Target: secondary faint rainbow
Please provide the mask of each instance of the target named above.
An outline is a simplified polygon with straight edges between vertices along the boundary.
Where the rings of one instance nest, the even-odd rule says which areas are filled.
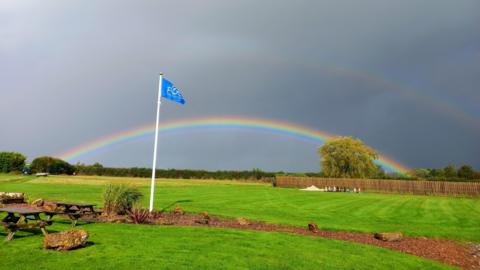
[[[216,129],[248,129],[289,136],[319,144],[323,144],[327,140],[334,136],[326,132],[282,121],[255,118],[237,117],[209,117],[205,118],[198,118],[177,120],[160,124],[159,129],[160,133],[179,132],[190,130],[207,129],[215,128]],[[155,125],[146,125],[137,127],[106,136],[71,149],[63,154],[57,156],[72,163],[78,161],[83,158],[115,145],[140,138],[149,136],[154,133]],[[408,168],[400,163],[389,158],[380,153],[380,157],[376,162],[389,172],[407,173]]]
[[[341,66],[330,63],[303,61],[298,58],[290,58],[283,55],[280,57],[263,54],[259,55],[246,54],[242,56],[242,60],[250,65],[254,63],[262,64],[269,63],[273,68],[284,67],[292,68],[298,71],[301,70],[323,73],[354,81],[356,83],[364,83],[369,86],[374,91],[376,95],[383,92],[377,92],[381,89],[391,91],[400,97],[405,98],[416,103],[426,109],[434,111],[438,114],[450,118],[477,132],[480,132],[480,120],[477,115],[469,113],[462,108],[454,104],[441,99],[435,95],[427,95],[419,89],[414,89],[379,74],[368,72],[364,70],[354,69],[347,66]]]

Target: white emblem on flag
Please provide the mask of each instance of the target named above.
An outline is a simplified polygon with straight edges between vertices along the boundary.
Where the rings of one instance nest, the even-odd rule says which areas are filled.
[[[172,96],[176,97],[180,95],[179,92],[176,87],[170,86],[167,89],[167,93]]]

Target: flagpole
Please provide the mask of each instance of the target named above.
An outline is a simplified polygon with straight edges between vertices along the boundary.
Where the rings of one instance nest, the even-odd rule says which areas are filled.
[[[151,189],[150,198],[149,211],[152,212],[153,210],[154,192],[156,165],[157,150],[158,142],[159,118],[161,104],[162,82],[162,78],[163,74],[161,72],[159,75],[159,88],[158,93],[157,110],[156,121],[155,138],[153,156],[152,176],[151,181]]]

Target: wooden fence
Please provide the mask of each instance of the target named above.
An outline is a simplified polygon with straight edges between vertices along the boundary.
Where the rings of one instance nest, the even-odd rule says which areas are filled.
[[[274,185],[280,187],[304,188],[313,185],[319,188],[322,188],[330,186],[344,187],[352,189],[355,188],[359,188],[363,191],[371,192],[394,193],[404,193],[424,195],[441,195],[464,196],[480,196],[480,182],[457,182],[435,181],[394,180],[364,179],[337,179],[325,178],[303,177],[277,176]]]

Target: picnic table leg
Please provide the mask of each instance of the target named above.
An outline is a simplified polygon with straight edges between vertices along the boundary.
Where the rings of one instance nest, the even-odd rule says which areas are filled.
[[[72,222],[71,227],[75,227],[77,223],[78,218],[74,215],[76,214],[70,214],[68,215],[71,221]]]
[[[41,231],[44,236],[47,236],[48,234],[47,230],[45,228],[45,224],[43,220],[42,221],[39,214],[35,214],[34,216],[37,223],[38,225],[39,223],[40,229]]]
[[[7,242],[12,240],[16,232],[16,230],[12,229],[10,230],[9,230],[8,234],[5,240]]]
[[[17,224],[21,224],[19,223],[23,222],[27,223],[27,220],[25,216],[23,215],[21,215],[17,222],[15,223]]]
[[[70,213],[72,214],[68,214],[69,217],[71,221],[71,227],[75,227],[77,222],[77,218],[71,213],[72,212],[76,211],[71,209],[73,206],[71,206],[65,205],[65,211],[66,213]]]
[[[8,232],[8,234],[5,240],[6,241],[11,241],[13,238],[16,232],[16,228],[7,228]],[[21,215],[18,219],[16,223],[16,224],[20,224],[21,222],[25,220],[25,216]],[[14,220],[15,218],[14,214],[10,213],[9,213],[7,217],[10,220]]]

